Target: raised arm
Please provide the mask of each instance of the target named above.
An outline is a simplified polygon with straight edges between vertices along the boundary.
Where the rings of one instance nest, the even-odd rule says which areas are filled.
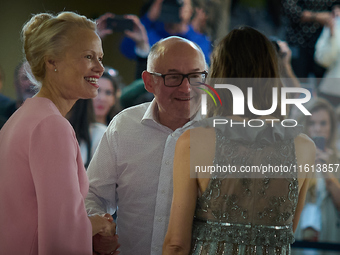
[[[97,28],[97,32],[99,36],[102,40],[108,35],[113,33],[113,30],[107,28],[107,19],[110,18],[114,18],[115,15],[111,13],[105,13],[105,14],[101,16],[96,20]]]
[[[125,15],[125,18],[127,18],[133,21],[134,25],[133,27],[133,31],[128,31],[130,30],[125,31],[125,35],[131,39],[136,43],[135,50],[136,53],[139,57],[142,53],[143,56],[140,57],[147,57],[148,54],[150,50],[150,47],[147,32],[144,26],[136,15]]]
[[[120,49],[124,56],[130,59],[134,59],[137,57],[146,58],[150,50],[149,40],[146,27],[139,18],[135,15],[125,15],[125,18],[129,19],[133,21],[133,31],[125,31],[125,36],[120,45]],[[145,15],[143,21],[150,24],[150,22]]]
[[[154,1],[150,7],[147,14],[148,19],[153,22],[157,20],[159,17],[161,12],[163,1],[164,0],[154,0]]]
[[[277,41],[277,45],[278,44],[280,48],[280,52],[279,53],[281,61],[281,65],[280,67],[282,68],[281,73],[284,83],[285,86],[290,87],[301,87],[301,85],[293,70],[291,63],[291,59],[292,53],[290,48],[289,47],[287,42],[283,41]],[[295,93],[291,95],[295,98],[298,98],[300,95],[300,93]]]

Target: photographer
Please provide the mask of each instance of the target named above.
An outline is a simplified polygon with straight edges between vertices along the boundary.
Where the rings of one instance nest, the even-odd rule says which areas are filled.
[[[305,133],[313,139],[317,147],[316,153],[315,170],[315,178],[311,179],[306,199],[306,203],[301,216],[299,225],[296,232],[296,239],[301,240],[325,242],[340,242],[340,185],[337,172],[329,168],[339,163],[338,153],[335,145],[336,139],[336,119],[333,107],[325,100],[321,98],[315,98],[305,105],[307,109],[312,115],[304,117],[301,122],[305,128]],[[319,166],[326,167],[323,171],[319,171]]]

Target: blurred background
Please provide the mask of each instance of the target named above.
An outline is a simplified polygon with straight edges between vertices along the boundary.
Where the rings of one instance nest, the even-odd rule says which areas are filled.
[[[129,13],[134,14],[138,14],[141,7],[145,2],[141,0],[110,0],[97,0],[93,1],[85,0],[81,1],[63,0],[28,0],[0,0],[0,9],[1,13],[0,18],[0,65],[3,69],[5,75],[5,79],[1,93],[15,100],[16,96],[14,82],[14,72],[15,68],[23,58],[22,48],[22,44],[20,36],[20,32],[24,23],[29,20],[32,14],[43,12],[48,12],[57,13],[63,11],[73,11],[88,17],[94,19],[107,12],[112,12],[118,14],[124,14]],[[123,35],[120,33],[114,33],[103,40],[103,49],[105,54],[104,59],[104,65],[114,66],[124,78],[124,82],[128,84],[134,80],[135,61],[129,60],[122,55],[119,50],[119,45]]]

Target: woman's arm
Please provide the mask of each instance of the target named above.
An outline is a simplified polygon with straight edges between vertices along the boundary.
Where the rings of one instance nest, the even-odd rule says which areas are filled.
[[[173,180],[173,198],[169,223],[167,232],[163,246],[163,255],[176,254],[188,254],[190,250],[193,218],[196,204],[197,194],[197,182],[196,178],[190,178],[190,130],[184,133],[178,140],[176,145],[174,161]]]
[[[92,231],[91,224],[85,209],[84,196],[88,188],[88,183],[85,170],[81,160],[78,145],[72,128],[66,119],[61,116],[55,116],[53,115],[40,122],[32,133],[29,151],[29,160],[35,191],[37,203],[38,227],[37,233],[39,254],[92,254]]]
[[[298,166],[303,166],[299,169],[305,170],[304,166],[308,166],[310,168],[314,164],[315,160],[316,148],[314,143],[307,135],[301,134],[295,138],[295,149],[297,161]],[[312,177],[305,172],[301,172],[303,173],[299,173],[298,179],[299,183],[299,191],[298,202],[293,221],[293,230],[295,233],[300,217],[301,213],[305,203],[305,200],[309,184],[309,179]]]
[[[307,192],[309,185],[309,179],[307,178],[306,177],[303,181],[300,191],[299,190],[298,202],[294,217],[293,222],[293,232],[295,232],[297,228],[299,222],[300,216],[305,204],[305,200]]]

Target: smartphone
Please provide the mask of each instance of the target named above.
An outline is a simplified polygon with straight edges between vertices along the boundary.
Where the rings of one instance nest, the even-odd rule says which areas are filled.
[[[270,41],[271,41],[275,48],[280,58],[284,58],[287,54],[286,52],[282,53],[284,52],[281,52],[281,48],[278,43],[279,40],[281,40],[277,37],[273,36],[269,36]]]
[[[314,137],[312,138],[317,148],[323,151],[325,150],[325,145],[326,141],[324,137],[318,136],[316,137]]]
[[[133,30],[133,22],[131,19],[123,18],[125,17],[121,15],[117,15],[113,18],[107,18],[106,23],[107,21],[107,29],[111,29],[116,32],[123,32],[126,30]]]

